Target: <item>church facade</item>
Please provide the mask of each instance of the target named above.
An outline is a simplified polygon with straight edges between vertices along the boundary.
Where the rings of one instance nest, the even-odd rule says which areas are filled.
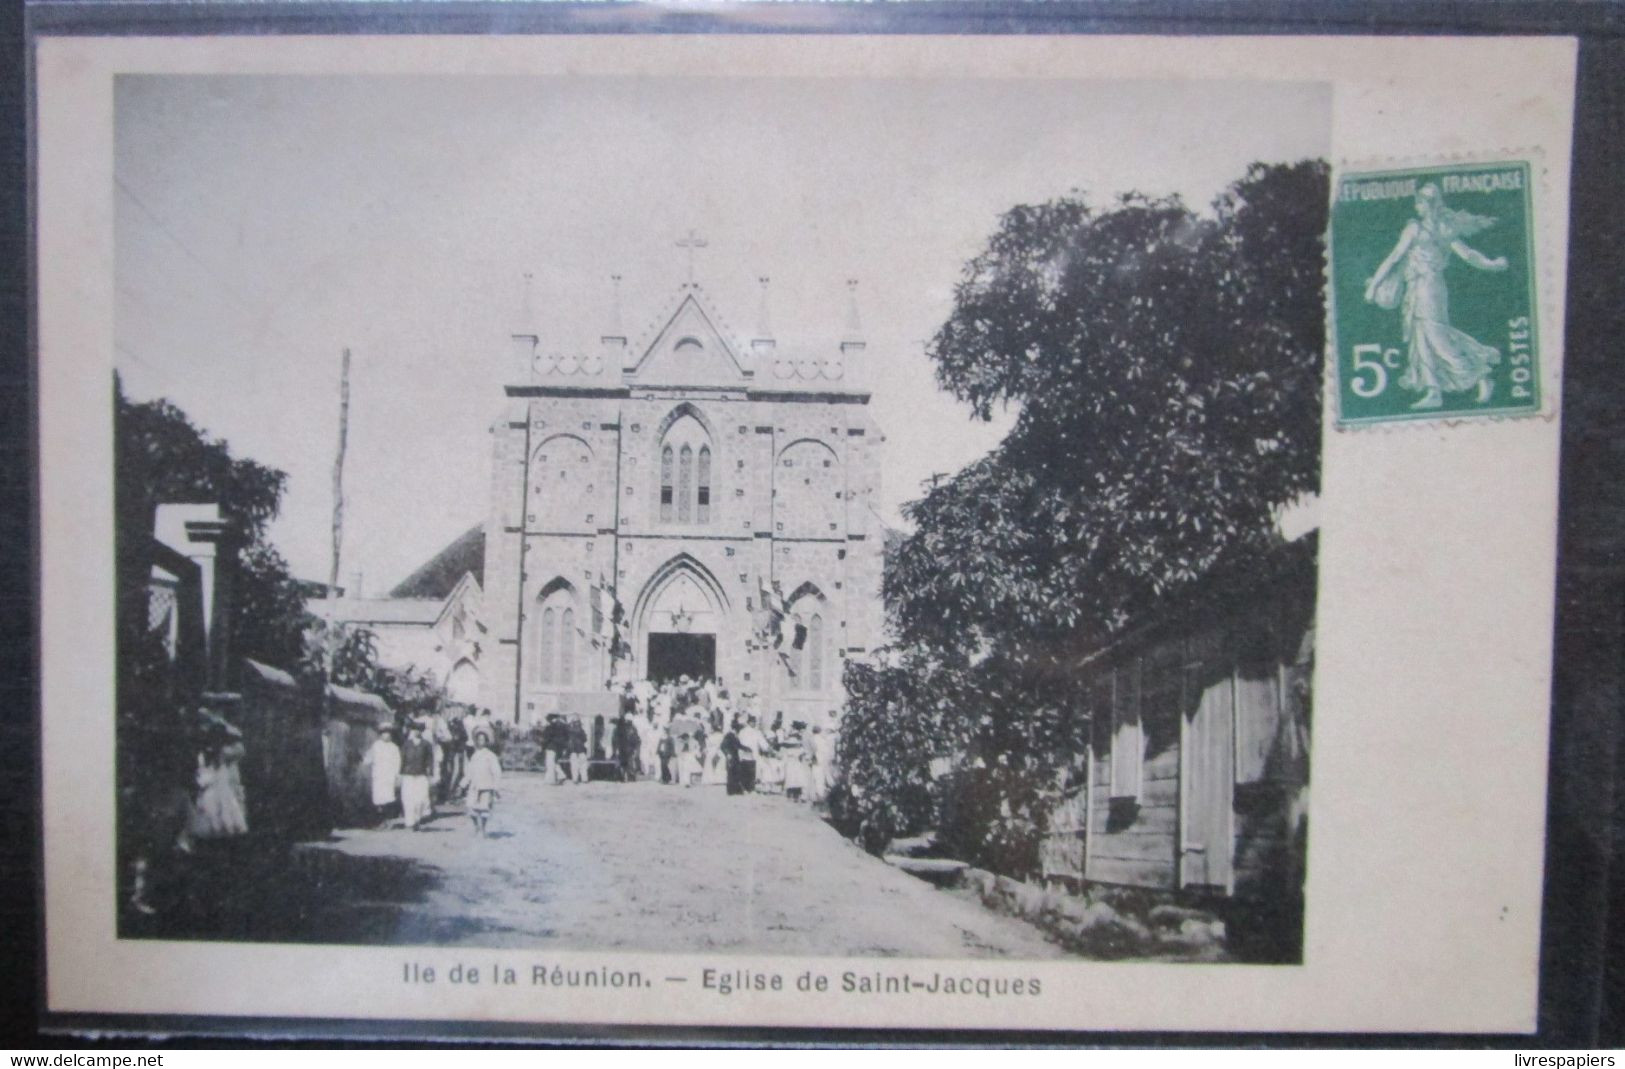
[[[680,286],[648,337],[634,344],[615,326],[588,351],[546,352],[535,333],[514,336],[514,373],[503,414],[492,426],[491,506],[485,529],[481,617],[487,646],[480,668],[481,703],[503,719],[528,724],[554,711],[601,712],[605,693],[617,680],[715,677],[739,705],[771,721],[826,723],[843,703],[842,668],[881,644],[884,619],[881,585],[884,528],[876,514],[884,437],[870,416],[862,337],[853,303],[843,332],[781,344],[762,321],[747,345],[733,338],[702,287],[692,281]]]

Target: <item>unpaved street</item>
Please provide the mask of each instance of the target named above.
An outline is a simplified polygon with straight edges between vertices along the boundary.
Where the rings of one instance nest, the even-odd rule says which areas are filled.
[[[843,839],[810,809],[773,796],[727,797],[720,787],[683,789],[650,783],[547,786],[536,775],[510,774],[491,826],[492,838],[477,840],[461,811],[443,813],[425,831],[343,831],[327,843],[302,846],[297,868],[311,893],[304,912],[308,933],[341,941],[673,952],[727,951],[816,955],[1051,958],[1064,953],[1025,923],[989,912],[970,900],[934,888],[883,863]]]

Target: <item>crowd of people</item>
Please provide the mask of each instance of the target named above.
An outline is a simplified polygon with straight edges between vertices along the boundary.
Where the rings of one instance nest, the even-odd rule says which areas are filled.
[[[688,788],[722,785],[731,796],[753,793],[780,794],[792,801],[811,804],[825,800],[833,780],[837,735],[832,712],[830,726],[786,719],[780,711],[764,729],[756,714],[735,706],[727,690],[715,679],[692,680],[685,676],[657,685],[647,681],[620,684],[615,716],[548,713],[539,731],[542,770],[549,785],[584,783],[590,779],[641,780]],[[362,760],[377,826],[420,830],[435,814],[437,806],[463,802],[477,835],[484,837],[503,774],[496,750],[502,736],[488,711],[451,708],[438,715],[408,718],[381,730]]]
[[[618,715],[588,717],[567,712],[547,714],[541,734],[545,773],[551,784],[581,782],[607,774],[621,781],[651,780],[678,787],[725,786],[729,794],[776,793],[798,802],[822,802],[832,782],[837,739],[832,716],[830,728],[797,720],[787,722],[780,711],[765,729],[756,714],[736,706],[719,680],[682,678],[657,684],[645,680],[620,684]],[[595,776],[590,770],[596,763],[604,772]]]

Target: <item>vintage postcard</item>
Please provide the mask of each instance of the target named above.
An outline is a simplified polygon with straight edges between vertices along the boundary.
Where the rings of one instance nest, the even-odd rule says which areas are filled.
[[[1036,1030],[1526,1031],[1533,1028],[1539,929],[1574,42],[1566,39],[714,36],[477,38],[42,38],[36,43],[47,1007],[67,1021],[207,1018],[452,1025],[1024,1028]],[[1487,93],[1470,72],[1517,68],[1518,93]]]

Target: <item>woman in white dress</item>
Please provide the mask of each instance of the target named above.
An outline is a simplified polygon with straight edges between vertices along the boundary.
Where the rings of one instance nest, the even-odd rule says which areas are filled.
[[[370,769],[371,802],[375,810],[379,825],[387,822],[397,801],[401,763],[400,751],[394,740],[394,729],[384,728],[366,753],[362,763]]]
[[[676,761],[677,765],[677,782],[686,788],[697,785],[702,775],[702,770],[698,746],[695,740],[685,733],[679,740],[679,750]]]
[[[188,830],[192,838],[198,840],[227,838],[245,834],[248,830],[245,801],[239,768],[245,750],[238,737],[221,732],[214,735],[197,756],[196,783],[199,789],[191,812]]]
[[[721,747],[722,733],[712,732],[709,736],[701,735],[706,744],[700,754],[703,765],[700,783],[707,786],[725,786],[727,782],[727,759]]]
[[[793,801],[802,802],[809,800],[812,792],[812,756],[803,735],[798,732],[791,735],[779,753],[784,763],[784,790],[786,797]]]
[[[641,773],[644,778],[659,777],[659,742],[664,733],[663,727],[657,729],[655,719],[647,714],[640,714],[634,718],[639,737]]]

